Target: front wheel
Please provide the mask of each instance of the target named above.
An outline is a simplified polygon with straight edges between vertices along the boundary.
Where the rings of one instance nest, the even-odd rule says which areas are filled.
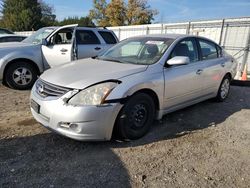
[[[5,81],[9,87],[14,89],[23,90],[30,89],[33,85],[37,78],[38,74],[34,66],[29,63],[25,62],[17,62],[12,64],[11,64],[6,71],[5,77]]]
[[[220,86],[217,94],[216,99],[219,102],[221,102],[226,101],[224,100],[228,97],[230,89],[230,84],[231,80],[229,76],[226,75],[223,79]]]
[[[116,134],[121,138],[125,140],[134,140],[143,137],[149,130],[154,119],[155,115],[155,105],[153,100],[149,95],[142,93],[138,93],[131,97],[127,102],[119,114],[117,118],[115,127],[116,129]]]

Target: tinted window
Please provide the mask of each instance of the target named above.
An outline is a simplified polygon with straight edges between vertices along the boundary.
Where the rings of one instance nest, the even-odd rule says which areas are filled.
[[[190,61],[190,62],[194,62],[198,61],[199,57],[198,59],[198,52],[195,40],[191,39],[185,39],[183,40],[177,44],[172,53],[171,54],[171,58],[175,57],[176,56],[184,56],[189,57]]]
[[[115,38],[111,32],[99,31],[99,33],[107,44],[116,44],[117,42]]]
[[[201,48],[201,54],[202,60],[205,60],[214,59],[218,57],[217,52],[216,45],[213,43],[209,41],[199,39],[199,43]]]
[[[19,42],[23,40],[24,40],[25,37],[2,37],[4,38],[0,38],[0,42]]]
[[[77,30],[76,33],[76,39],[78,44],[100,44],[100,42],[98,38],[95,34],[94,32],[85,30]]]

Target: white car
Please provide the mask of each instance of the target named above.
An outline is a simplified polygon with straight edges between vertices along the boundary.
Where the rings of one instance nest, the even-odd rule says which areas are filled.
[[[208,39],[194,36],[182,35],[148,35],[128,39],[121,42],[107,51],[102,55],[94,59],[87,59],[76,61],[66,65],[51,69],[42,74],[40,78],[33,87],[31,95],[31,110],[35,119],[47,128],[65,136],[78,140],[109,140],[114,132],[121,136],[124,139],[136,139],[141,137],[148,132],[152,123],[153,119],[161,119],[164,114],[174,111],[210,98],[215,98],[219,101],[224,101],[227,97],[229,93],[231,79],[235,76],[237,64],[232,57],[225,52],[219,45]]]
[[[75,25],[67,25],[69,26],[57,27],[48,27],[40,29],[32,35],[21,42],[11,43],[0,43],[0,80],[2,80],[10,87],[16,89],[27,89],[32,87],[38,76],[47,69],[70,62],[73,60],[96,56],[111,47],[119,41],[112,31],[105,29],[98,28],[78,27]]]

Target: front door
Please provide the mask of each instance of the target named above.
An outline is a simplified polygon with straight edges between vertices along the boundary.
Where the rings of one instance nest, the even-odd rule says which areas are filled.
[[[190,63],[186,65],[178,65],[164,68],[165,86],[165,96],[164,101],[165,107],[171,111],[171,109],[175,109],[190,103],[195,100],[198,99],[204,95],[203,88],[203,84],[204,80],[202,72],[203,74],[204,65],[199,59],[196,41],[192,38],[186,38],[179,42],[175,47],[170,56],[170,58],[177,56],[184,56],[189,57]]]
[[[44,63],[50,68],[69,62],[72,60],[73,50],[73,35],[75,27],[65,27],[67,28],[62,28],[55,33],[47,39],[47,45],[42,45],[42,49],[43,59]]]

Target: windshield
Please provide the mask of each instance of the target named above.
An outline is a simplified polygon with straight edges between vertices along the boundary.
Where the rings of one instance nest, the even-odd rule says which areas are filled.
[[[116,45],[112,48],[107,51],[102,55],[96,58],[103,60],[119,62],[120,63],[128,63],[135,64],[148,65],[156,63],[162,56],[170,45],[171,45],[174,40],[173,39],[157,37],[141,37],[137,38],[134,38],[125,40]]]
[[[57,28],[42,28],[40,29],[30,36],[21,42],[36,44],[40,44],[42,43],[42,39],[44,39],[56,29]]]

